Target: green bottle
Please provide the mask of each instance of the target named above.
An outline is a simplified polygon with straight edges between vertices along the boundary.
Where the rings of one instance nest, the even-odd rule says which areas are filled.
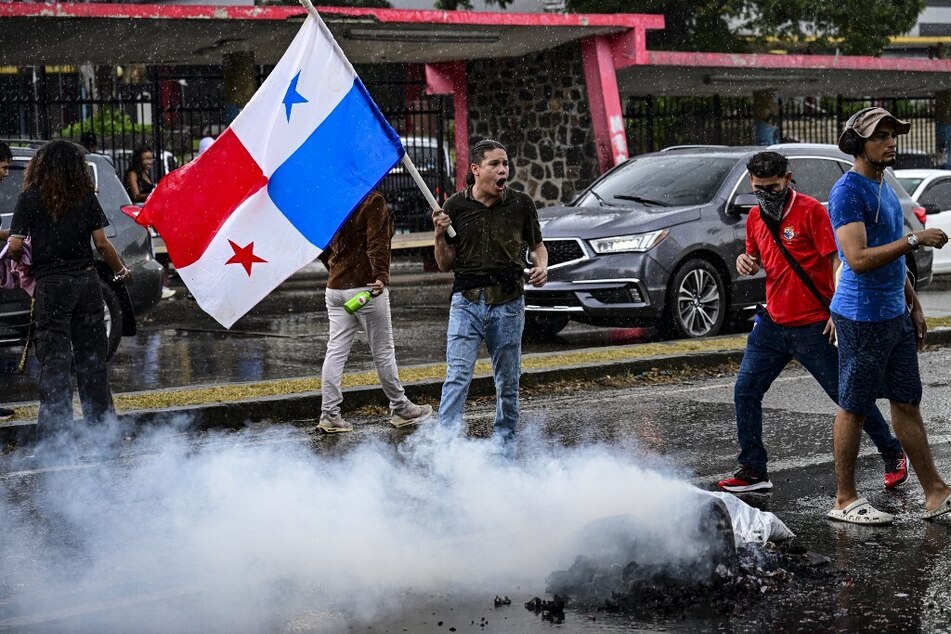
[[[367,303],[369,302],[372,296],[369,291],[361,291],[344,303],[344,308],[347,313],[351,315],[355,313]]]

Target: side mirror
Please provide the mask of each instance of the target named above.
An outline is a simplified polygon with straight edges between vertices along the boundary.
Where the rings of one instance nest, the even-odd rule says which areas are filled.
[[[751,209],[759,204],[755,195],[751,193],[743,193],[745,194],[740,194],[735,197],[729,207],[729,213],[733,215],[741,215],[749,213]]]
[[[933,203],[925,203],[921,205],[925,210],[927,215],[941,213],[941,208],[937,204]]]

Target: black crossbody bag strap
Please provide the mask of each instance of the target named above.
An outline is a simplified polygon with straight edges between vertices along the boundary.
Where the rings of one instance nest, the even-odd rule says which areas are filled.
[[[778,226],[774,229],[769,223],[764,221],[774,241],[792,269],[800,279],[825,308],[828,309],[830,305],[829,300],[822,296],[813,282],[802,268],[800,264],[782,243],[778,233]]]

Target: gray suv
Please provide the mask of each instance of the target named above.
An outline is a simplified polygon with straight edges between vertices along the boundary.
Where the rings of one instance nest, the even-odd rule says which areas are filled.
[[[748,211],[756,204],[744,166],[755,152],[769,149],[788,155],[796,189],[825,203],[833,184],[851,167],[854,160],[831,145],[782,144],[769,147],[679,146],[634,157],[606,173],[569,204],[538,210],[549,258],[549,278],[545,287],[526,289],[526,337],[543,338],[554,336],[572,320],[603,326],[656,326],[663,335],[677,337],[703,337],[719,334],[728,317],[765,301],[764,273],[738,278],[735,268],[736,257],[745,251],[745,224]],[[915,204],[888,169],[886,178],[903,203],[906,231],[923,230],[924,210]],[[931,281],[932,249],[923,247],[906,258],[906,265],[920,288]]]
[[[110,223],[105,232],[114,245],[121,259],[132,272],[130,280],[124,285],[113,283],[111,269],[96,255],[96,261],[104,297],[104,306],[110,357],[115,352],[123,335],[134,335],[137,327],[136,316],[141,315],[156,305],[161,297],[162,266],[154,259],[148,231],[122,212],[122,207],[131,205],[130,200],[107,157],[96,154],[86,154],[86,160],[96,185],[97,197]],[[23,345],[30,323],[30,300],[28,295],[20,289],[0,290],[0,346]],[[10,141],[13,157],[9,175],[0,185],[0,216],[3,228],[9,228],[17,197],[22,190],[24,169],[36,150]]]

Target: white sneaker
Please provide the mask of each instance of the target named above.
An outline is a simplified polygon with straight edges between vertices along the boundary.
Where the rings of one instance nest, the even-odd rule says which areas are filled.
[[[390,422],[393,426],[398,428],[414,424],[430,416],[434,409],[429,405],[417,405],[411,403],[399,411],[394,411]]]
[[[176,294],[176,291],[167,287],[162,287],[161,295],[161,299],[168,299],[172,297]]]

